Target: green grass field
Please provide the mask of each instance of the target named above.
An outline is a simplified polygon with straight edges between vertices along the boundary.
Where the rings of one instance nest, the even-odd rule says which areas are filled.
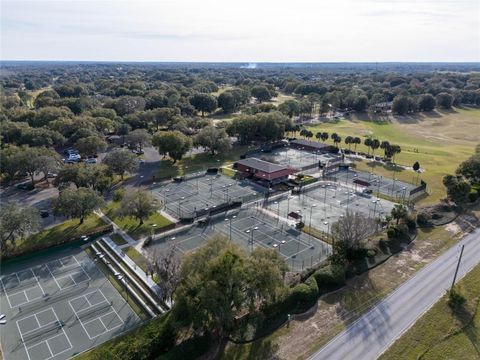
[[[230,164],[240,159],[240,155],[246,152],[252,146],[235,146],[228,151],[221,154],[212,155],[208,153],[195,154],[184,158],[174,164],[172,159],[168,159],[162,160],[159,169],[157,176],[160,180],[177,176],[182,176],[189,173],[201,171],[205,171],[210,167],[220,167],[227,164]]]
[[[468,301],[462,310],[453,313],[447,304],[446,295],[418,320],[401,338],[397,340],[387,352],[380,357],[381,360],[408,359],[436,360],[449,359],[476,360],[480,359],[480,265],[478,265],[459,282],[458,288]]]
[[[133,261],[144,271],[146,271],[147,267],[147,261],[145,257],[134,248],[132,247],[127,247],[129,248],[123,249],[123,250],[128,257]]]
[[[43,231],[37,233],[17,242],[15,253],[27,253],[33,251],[50,247],[63,242],[80,238],[81,236],[95,228],[105,226],[105,223],[96,215],[93,214],[84,219],[83,225],[79,223],[79,219],[73,219]]]
[[[110,202],[103,211],[108,217],[112,220],[121,228],[129,234],[132,238],[137,239],[146,236],[151,235],[153,231],[155,233],[159,232],[162,228],[171,224],[171,221],[164,217],[160,213],[156,212],[146,219],[142,225],[139,225],[139,221],[129,216],[123,217],[118,216],[118,209],[120,205],[120,202]],[[151,226],[156,223],[155,227]]]
[[[127,244],[127,241],[119,234],[115,233],[115,234],[110,235],[111,240],[117,245],[119,246]]]
[[[342,138],[341,148],[347,146],[342,142],[348,135],[361,137],[362,141],[368,136],[400,145],[402,149],[401,153],[396,156],[396,163],[410,167],[417,160],[424,171],[420,177],[428,183],[429,196],[419,202],[424,204],[436,202],[446,194],[442,182],[443,175],[454,173],[458,164],[473,154],[475,145],[480,143],[480,132],[474,130],[480,127],[480,109],[456,109],[449,112],[435,112],[407,117],[395,118],[390,122],[378,122],[355,118],[351,120],[342,120],[337,123],[329,123],[317,125],[309,128],[314,134],[320,131],[325,131],[331,134],[336,131]],[[364,160],[356,162],[358,170],[373,171],[383,176],[392,177],[393,172],[382,165],[375,165]],[[413,182],[417,174],[410,170],[404,170],[396,173],[396,178],[409,182]],[[357,147],[357,151],[367,152],[367,148],[362,144]],[[377,149],[376,154],[383,154],[382,149]],[[332,143],[329,138],[328,143]],[[418,148],[418,153],[414,150]]]

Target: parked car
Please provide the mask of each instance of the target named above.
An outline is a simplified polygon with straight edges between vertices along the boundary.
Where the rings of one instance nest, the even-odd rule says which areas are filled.
[[[132,152],[133,153],[137,155],[141,155],[145,153],[144,152],[143,150],[133,149]]]
[[[54,178],[58,176],[56,173],[50,173],[50,171],[47,175],[47,178]]]
[[[89,158],[85,160],[85,163],[88,164],[95,164],[97,163],[97,159],[93,158]]]
[[[34,186],[29,182],[25,183],[23,183],[16,185],[17,189],[24,190],[33,190],[34,188]]]
[[[45,218],[49,216],[49,212],[46,210],[41,210],[40,212],[40,216],[43,218]]]

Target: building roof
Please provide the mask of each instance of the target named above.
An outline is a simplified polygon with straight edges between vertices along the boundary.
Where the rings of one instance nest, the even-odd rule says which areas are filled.
[[[256,158],[248,158],[237,161],[237,164],[243,165],[257,170],[266,173],[273,173],[279,171],[281,171],[287,169],[287,167],[269,162]]]
[[[315,141],[304,139],[294,139],[296,140],[291,140],[290,143],[293,144],[301,146],[304,146],[317,149],[320,150],[322,150],[328,147],[328,145],[326,144]]]

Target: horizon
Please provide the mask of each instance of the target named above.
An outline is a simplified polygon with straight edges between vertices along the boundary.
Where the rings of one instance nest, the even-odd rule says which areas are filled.
[[[286,1],[270,1],[256,2],[252,0],[227,3],[217,0],[209,0],[199,3],[192,0],[166,1],[102,1],[78,0],[66,1],[44,0],[4,0],[1,4],[1,28],[2,60],[19,61],[157,62],[240,63],[424,63],[471,63],[480,61],[480,31],[478,19],[479,5],[476,0],[443,1],[421,0],[345,0],[317,2],[312,0],[304,0],[294,5]]]

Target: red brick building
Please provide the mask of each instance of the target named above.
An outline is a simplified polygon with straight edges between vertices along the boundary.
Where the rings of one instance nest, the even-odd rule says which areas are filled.
[[[238,161],[234,164],[234,168],[238,171],[245,177],[249,177],[262,180],[270,185],[277,184],[288,180],[288,176],[299,171],[298,170],[277,164],[272,163],[262,160],[255,158],[247,158]]]

